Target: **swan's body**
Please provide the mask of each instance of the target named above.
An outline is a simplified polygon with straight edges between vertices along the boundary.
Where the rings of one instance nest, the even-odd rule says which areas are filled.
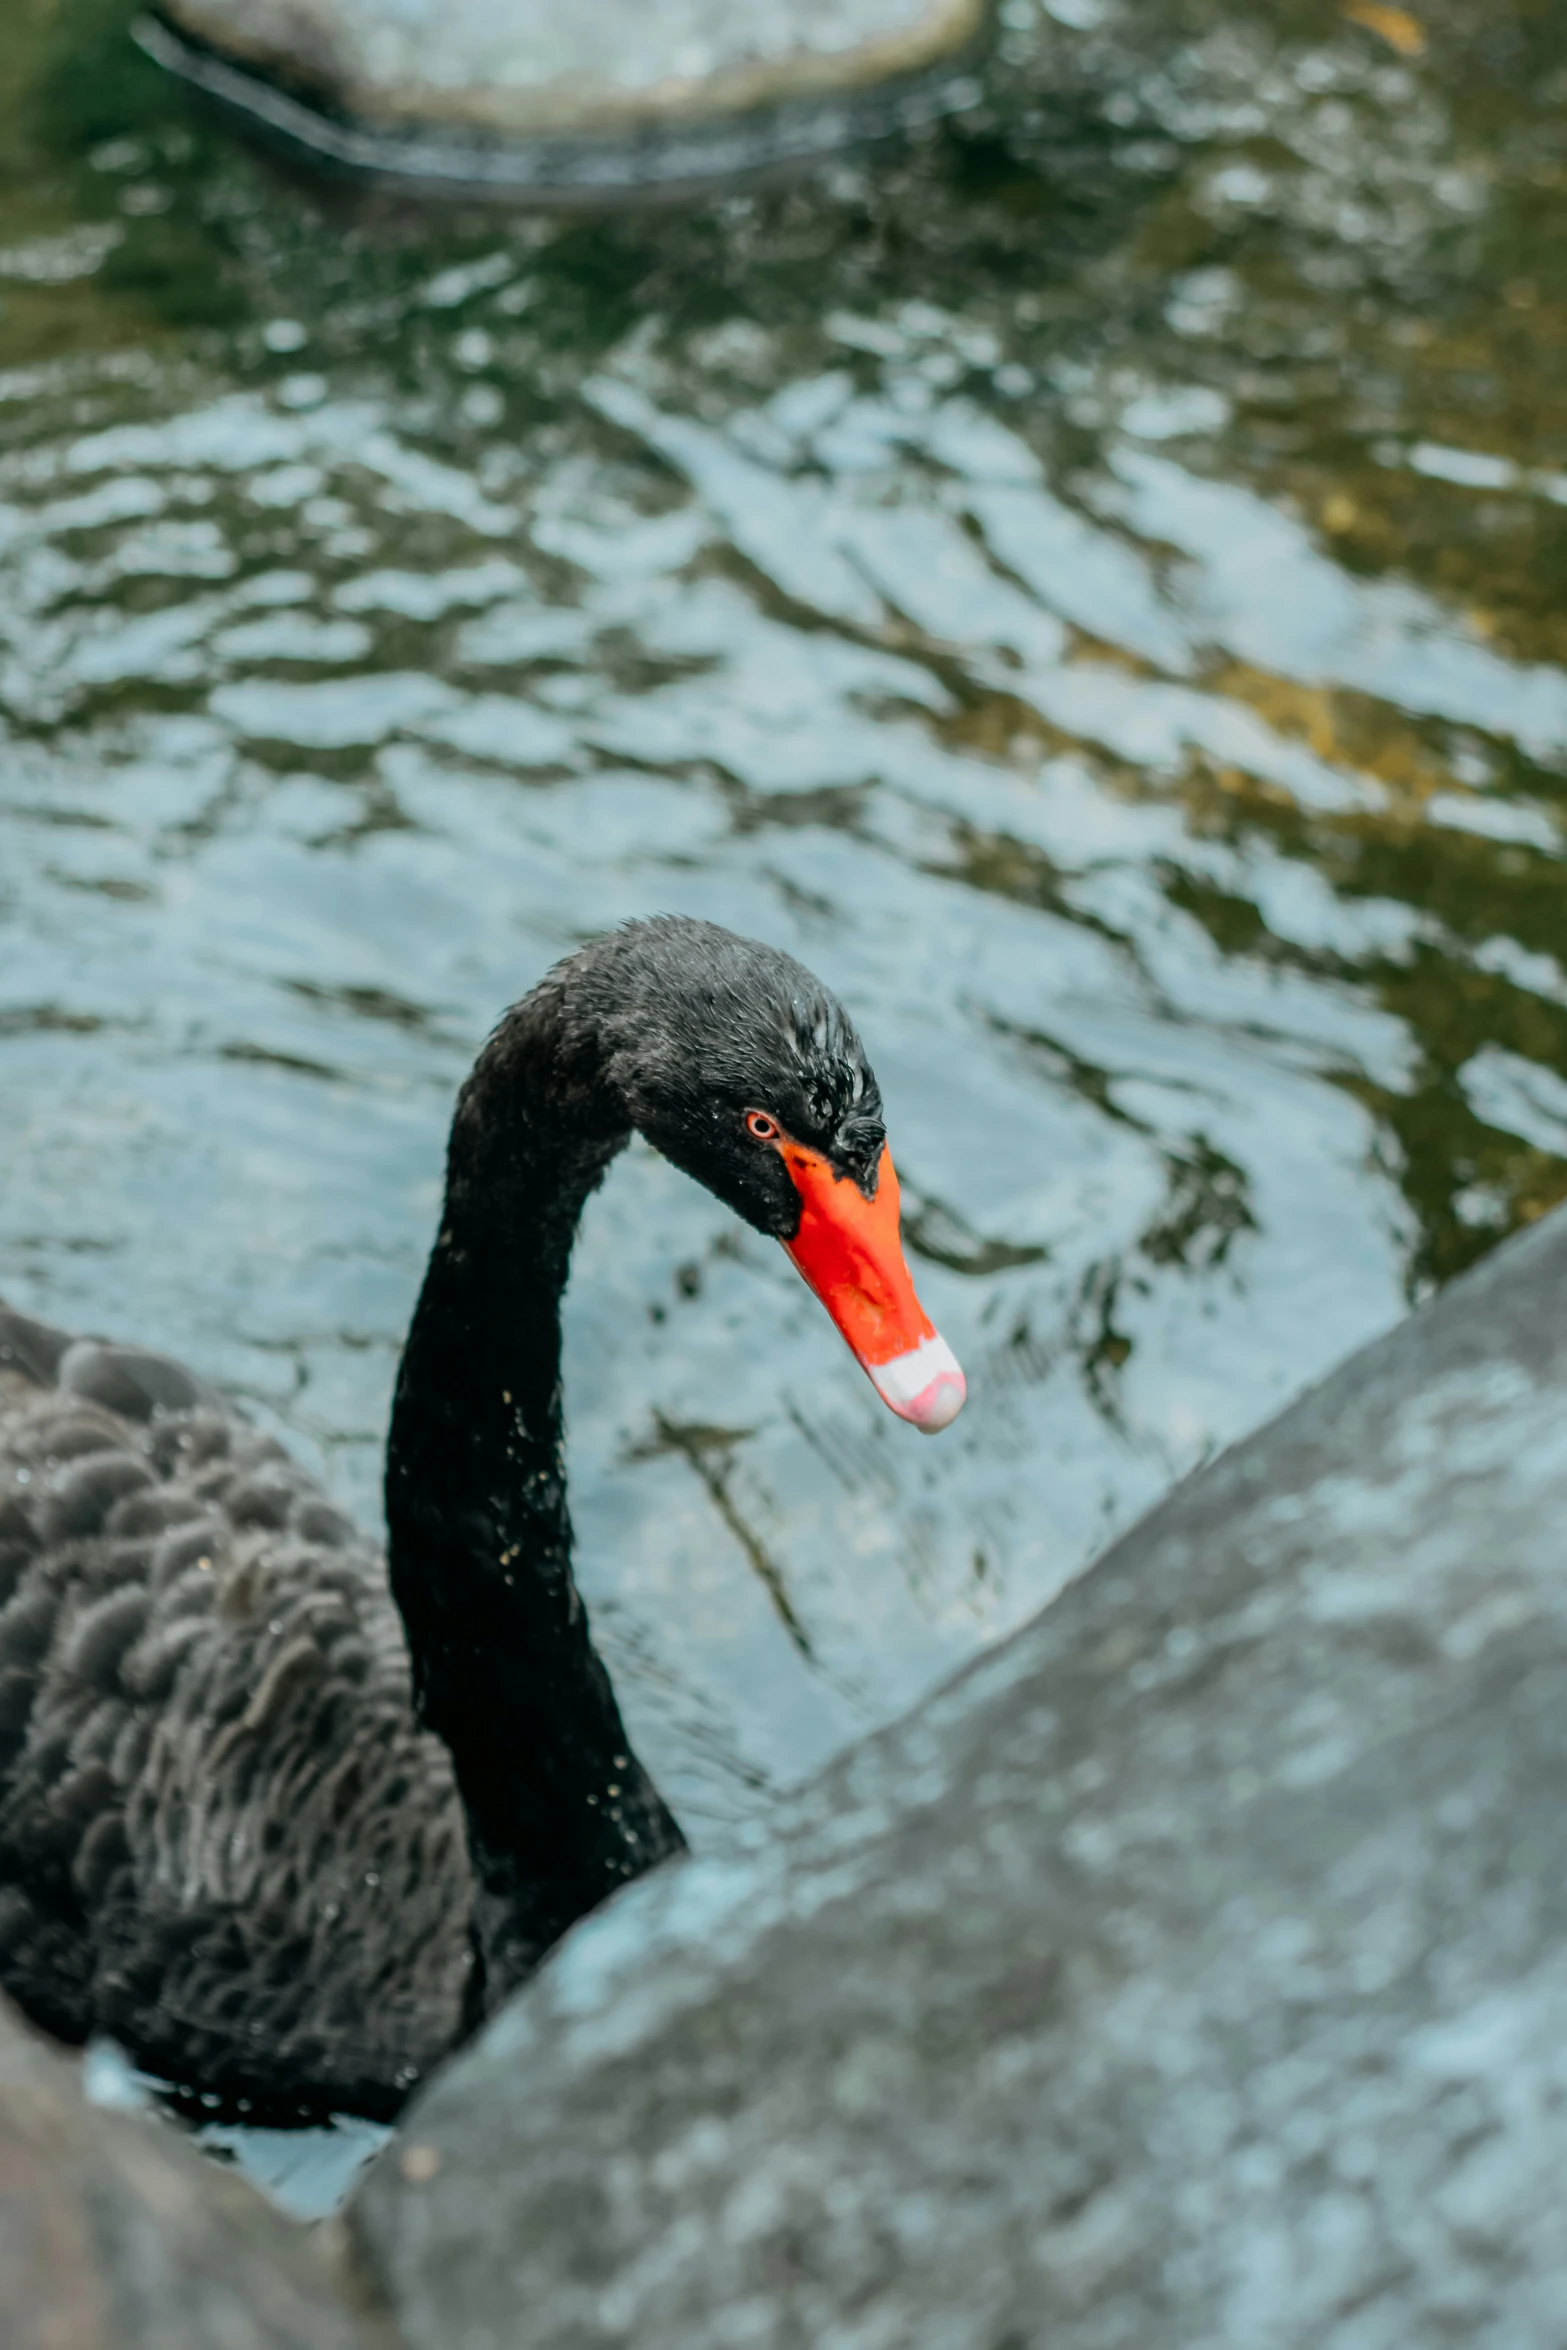
[[[501,1022],[462,1093],[452,1130],[445,1211],[399,1376],[386,1473],[390,1569],[278,1447],[175,1364],[131,1349],[69,1338],[0,1307],[0,1984],[62,2038],[106,2031],[162,2076],[257,2116],[394,2112],[416,2080],[591,1906],[684,1841],[629,1744],[572,1578],[562,1462],[558,1305],[580,1208],[634,1124],[752,1223],[783,1238],[895,1411],[940,1427],[961,1402],[961,1376],[918,1308],[897,1244],[897,1200],[874,1082],[848,1019],[799,965],[702,924],[634,925],[563,964]]]
[[[281,1450],[174,1368],[124,1350],[76,1344],[0,1309],[0,1587],[12,1586],[0,1623],[0,1982],[40,2023],[69,2041],[107,2031],[160,2075],[266,2108],[392,2112],[420,2073],[459,2038],[474,1979],[472,1874],[449,1753],[413,1716],[406,1645],[386,1587],[385,1564]]]

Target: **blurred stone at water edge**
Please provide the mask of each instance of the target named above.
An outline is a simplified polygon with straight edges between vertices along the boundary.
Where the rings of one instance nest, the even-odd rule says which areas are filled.
[[[952,67],[978,40],[989,0],[727,0],[576,0],[567,8],[540,8],[528,0],[165,0],[143,35],[153,54],[279,133],[341,163],[414,178],[476,184],[614,189],[716,177],[814,154],[948,110],[974,94]]]
[[[1567,1214],[1503,1250],[1172,1496],[1033,1623],[717,1854],[664,1869],[576,1931],[535,1984],[433,2085],[361,2195],[356,2222],[417,2350],[597,2350],[819,2350],[1033,2350],[1400,2350],[1447,2341],[1487,2350],[1559,2343],[1567,2297],[1567,1572]]]
[[[0,2341],[6,2350],[396,2350],[391,2326],[339,2304],[337,2285],[319,2244],[268,2206],[254,2189],[196,2152],[176,2128],[150,2117],[97,2111],[83,2100],[79,2066],[29,2030],[9,2004],[0,2000]]]

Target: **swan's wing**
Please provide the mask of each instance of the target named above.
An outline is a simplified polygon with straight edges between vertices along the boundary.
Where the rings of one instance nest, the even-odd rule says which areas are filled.
[[[0,1981],[43,2023],[69,2039],[108,2030],[152,2067],[233,2095],[268,2093],[270,2083],[324,2084],[343,2103],[394,2105],[409,2066],[422,2070],[456,2036],[467,1977],[471,1881],[447,1755],[412,1720],[405,1652],[378,1556],[299,1465],[182,1366],[143,1349],[72,1337],[0,1304]]]
[[[225,1410],[221,1397],[173,1359],[151,1351],[92,1338],[77,1338],[19,1313],[0,1299],[0,1370],[10,1370],[29,1385],[78,1396],[132,1422],[146,1422],[157,1411]]]

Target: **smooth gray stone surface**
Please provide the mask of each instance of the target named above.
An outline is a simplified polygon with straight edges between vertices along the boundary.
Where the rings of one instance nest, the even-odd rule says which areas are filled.
[[[288,137],[347,163],[416,178],[624,185],[720,175],[825,149],[946,108],[957,94],[938,69],[971,45],[987,19],[989,0],[651,0],[573,0],[570,6],[539,7],[534,0],[161,0],[147,43],[155,55]]]
[[[670,1867],[579,1928],[541,1977],[427,2093],[359,2200],[354,2225],[417,2350],[562,2350],[634,2343],[645,2350],[1218,2350],[1523,2350],[1562,2342],[1567,2287],[1567,1216],[1559,1215],[1501,1253],[1173,1496],[1025,1631],[787,1803],[771,1843]]]
[[[0,2000],[0,2342],[6,2350],[396,2350],[391,2326],[349,2308],[317,2240],[273,2211],[253,2189],[196,2152],[177,2129],[154,2118],[101,2112],[83,2102],[79,2064],[57,2052]]]

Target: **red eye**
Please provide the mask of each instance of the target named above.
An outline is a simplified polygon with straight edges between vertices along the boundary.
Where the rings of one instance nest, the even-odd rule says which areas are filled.
[[[780,1130],[776,1122],[766,1113],[754,1110],[746,1113],[745,1122],[747,1130],[752,1137],[761,1142],[769,1142],[779,1138]]]

